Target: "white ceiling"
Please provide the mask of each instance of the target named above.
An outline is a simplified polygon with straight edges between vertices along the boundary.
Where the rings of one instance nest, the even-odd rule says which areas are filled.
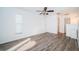
[[[50,9],[55,11],[55,13],[59,13],[57,12],[62,13],[64,12],[65,13],[73,13],[71,12],[75,13],[73,12],[78,12],[79,8],[77,7],[48,7],[48,10],[50,10]],[[29,12],[36,12],[38,10],[43,10],[44,7],[19,7],[19,8]]]

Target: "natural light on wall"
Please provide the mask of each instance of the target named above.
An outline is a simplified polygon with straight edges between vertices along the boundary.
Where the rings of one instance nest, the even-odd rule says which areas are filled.
[[[70,15],[70,23],[73,24],[77,24],[78,22],[78,17],[77,19],[76,15],[72,15],[74,14]]]

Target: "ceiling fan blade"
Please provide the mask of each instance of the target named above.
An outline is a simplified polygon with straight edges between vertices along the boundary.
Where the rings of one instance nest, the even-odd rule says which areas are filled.
[[[54,12],[54,10],[49,10],[46,12]]]
[[[43,12],[40,10],[36,10],[36,12]]]

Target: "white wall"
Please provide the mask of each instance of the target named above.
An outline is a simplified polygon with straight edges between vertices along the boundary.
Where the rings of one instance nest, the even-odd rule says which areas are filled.
[[[33,35],[43,33],[45,32],[45,26],[44,22],[45,22],[43,18],[45,17],[32,13],[31,13],[27,11],[22,10],[15,8],[7,7],[5,8],[0,8],[0,13],[1,11],[0,16],[0,30],[1,28],[0,33],[0,44],[8,42],[22,38]],[[19,15],[17,14],[22,15],[24,23],[23,24],[23,33],[19,35],[16,35],[16,15]]]
[[[78,16],[72,13],[71,14],[70,16],[71,20],[71,24],[67,24],[66,27],[66,36],[68,36],[76,39],[77,37],[77,32],[76,34],[77,27],[76,23],[77,25],[77,20],[76,16]],[[57,32],[57,15],[55,14],[50,14],[49,16],[48,14],[46,21],[47,19],[47,32],[54,33],[56,34]],[[64,25],[64,21],[61,20],[64,20],[64,16],[62,16],[64,15],[60,16],[60,32],[64,33],[64,27],[63,29]],[[61,23],[61,21],[62,21],[62,22]]]
[[[20,10],[20,9],[5,7],[7,8],[0,8],[0,44],[11,41],[16,40],[20,38],[22,38],[33,35],[42,33],[47,32],[53,33],[57,33],[57,15],[51,14],[50,14],[47,16],[42,16],[35,13],[35,15],[33,11],[33,13],[28,11]],[[18,14],[23,16],[23,22],[24,20],[23,27],[23,34],[19,35],[16,35],[16,15],[18,15]],[[67,26],[68,30],[67,28],[68,32],[67,30],[67,35],[72,37],[75,38],[76,38],[76,31],[75,33],[76,29],[76,26],[74,25],[69,25]],[[72,34],[73,33],[75,34]]]
[[[1,15],[0,22],[1,22],[0,25],[1,25],[0,28],[3,30],[0,30],[1,31],[0,34],[0,44],[6,42],[10,41],[15,40],[15,19],[14,21],[15,17],[15,8],[10,8],[6,7],[8,8],[0,8],[2,11],[0,11],[1,12],[0,15],[1,13],[0,17]]]
[[[67,27],[66,31],[67,29],[67,36],[69,36],[73,38],[77,39],[77,29],[78,17],[77,18],[78,14],[77,16],[78,13],[72,13],[69,15],[70,19],[70,24],[67,24],[66,28]]]
[[[15,8],[10,8],[12,7],[8,8],[10,7],[6,8],[8,7],[4,8],[0,8],[0,13],[1,11],[0,16],[0,44],[15,40],[26,37],[33,35],[42,33],[46,32],[45,29],[45,23],[44,25],[45,21],[43,18],[45,17],[32,13],[31,13],[27,11],[22,10]],[[16,35],[16,15],[19,15],[17,14],[22,15],[23,19],[23,23],[24,21],[23,26],[23,33],[19,35]]]
[[[2,30],[3,26],[2,25],[3,22],[2,17],[2,9],[0,7],[0,39],[2,39],[2,34],[3,36]]]
[[[45,23],[44,25],[45,21],[44,17],[35,13],[27,11],[23,11],[22,9],[17,9],[17,13],[16,14],[22,15],[23,19],[23,23],[24,21],[23,26],[23,33],[19,35],[16,35],[16,39],[23,38],[29,36],[38,34],[46,32],[45,29]]]
[[[47,32],[53,33],[57,33],[57,17],[58,16],[52,14],[48,15],[46,20],[47,20],[46,24],[47,22]]]

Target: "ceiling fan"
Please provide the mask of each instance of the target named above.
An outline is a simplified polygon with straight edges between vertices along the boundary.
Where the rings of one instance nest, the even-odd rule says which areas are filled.
[[[45,7],[44,6],[43,10],[37,10],[38,13],[39,11],[41,16],[41,14],[45,15],[48,15],[49,12],[54,12],[54,10],[46,10],[49,8]]]

